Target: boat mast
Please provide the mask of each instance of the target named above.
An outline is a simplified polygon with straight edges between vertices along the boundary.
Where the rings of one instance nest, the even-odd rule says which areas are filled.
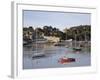
[[[75,48],[76,46],[76,33],[75,35]]]
[[[77,37],[77,30],[76,28],[75,37],[75,49],[77,46],[77,39],[76,41]]]
[[[67,41],[67,29],[66,31],[66,41]],[[67,42],[66,42],[66,46],[67,46]]]
[[[85,32],[85,49],[88,49],[86,47],[87,39],[86,32],[86,28],[84,26]]]
[[[85,43],[87,40],[86,37],[87,39],[86,32],[86,28],[84,26],[85,30]]]
[[[80,38],[78,38],[78,47],[80,47]],[[79,31],[77,29],[77,34],[79,34]],[[79,36],[78,35],[78,37],[79,37]]]
[[[36,31],[36,40],[35,38],[36,46],[36,53],[38,53],[37,50],[38,46],[37,41],[37,29]]]

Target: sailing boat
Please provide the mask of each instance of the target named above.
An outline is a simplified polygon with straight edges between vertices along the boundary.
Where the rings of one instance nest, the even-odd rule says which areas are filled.
[[[44,44],[42,44],[40,40],[38,43],[38,39],[37,32],[36,33],[36,41],[35,46],[36,50],[34,52],[32,56],[33,59],[37,58],[41,58],[46,56],[44,50]]]
[[[64,46],[67,48],[69,48],[68,43],[70,41],[67,40],[67,31],[66,33],[66,41],[65,41],[67,44]]]
[[[75,35],[75,47],[73,47],[73,50],[76,51],[81,51],[83,49],[80,47],[80,43],[79,42],[79,46],[77,46],[76,39],[76,33]]]

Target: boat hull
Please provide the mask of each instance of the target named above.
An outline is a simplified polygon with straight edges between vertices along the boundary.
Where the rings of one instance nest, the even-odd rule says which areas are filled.
[[[83,49],[79,48],[73,48],[74,51],[81,51]]]
[[[62,64],[73,62],[75,62],[75,58],[61,58],[57,61]]]

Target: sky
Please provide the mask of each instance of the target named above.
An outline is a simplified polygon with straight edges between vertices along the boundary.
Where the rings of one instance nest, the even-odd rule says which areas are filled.
[[[74,26],[83,25],[90,25],[91,23],[91,14],[87,13],[77,13],[73,12],[75,13],[67,12],[56,12],[42,11],[38,11],[24,10],[23,13],[23,27],[33,26],[33,28],[39,27],[43,28],[42,27],[46,25],[49,26],[55,27],[60,29],[61,30],[66,29],[64,28],[69,28]]]

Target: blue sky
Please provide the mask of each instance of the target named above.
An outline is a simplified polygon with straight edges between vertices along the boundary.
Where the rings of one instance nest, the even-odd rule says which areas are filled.
[[[66,29],[64,28],[69,28],[73,26],[82,25],[90,25],[91,23],[91,15],[87,13],[69,13],[65,12],[67,13],[61,12],[54,12],[40,11],[34,11],[24,10],[23,13],[23,27],[33,26],[33,28],[39,27],[43,28],[42,27],[46,25],[55,27],[60,29],[61,30]]]

